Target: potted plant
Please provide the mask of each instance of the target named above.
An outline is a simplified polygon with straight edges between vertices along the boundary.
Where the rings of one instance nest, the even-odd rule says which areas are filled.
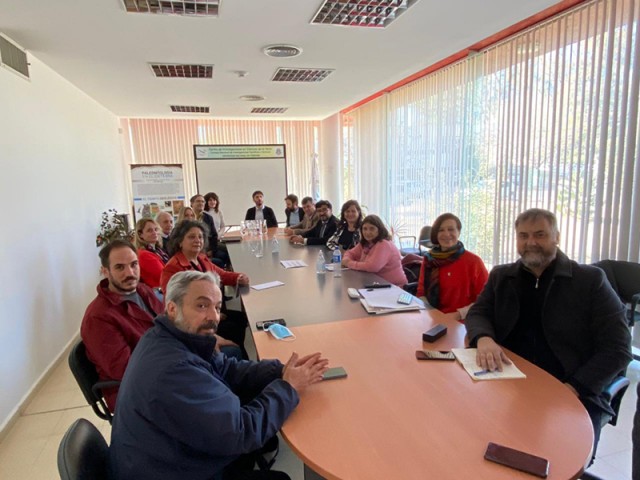
[[[110,209],[102,214],[99,232],[96,238],[96,246],[101,247],[116,239],[124,239],[130,241],[133,239],[133,230],[129,228],[128,215],[126,214],[119,213],[114,209]]]

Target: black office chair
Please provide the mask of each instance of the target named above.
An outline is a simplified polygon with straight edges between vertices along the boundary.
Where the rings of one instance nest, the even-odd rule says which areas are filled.
[[[636,308],[640,302],[640,264],[631,262],[611,260],[603,260],[593,264],[605,272],[606,276],[613,288],[620,298],[628,307],[627,314],[627,319],[631,328],[640,319],[640,313],[636,312]]]
[[[113,380],[100,381],[95,366],[87,357],[84,343],[80,340],[71,350],[69,356],[69,366],[85,398],[97,416],[112,423],[113,415],[104,401],[101,389],[120,386],[120,382]]]
[[[431,226],[427,225],[422,228],[416,243],[416,237],[412,235],[410,236],[400,236],[399,241],[401,246],[400,251],[402,256],[405,256],[409,254],[413,254],[422,256],[429,249],[433,247],[430,239],[431,233]],[[403,247],[403,240],[412,240],[411,246]]]
[[[613,382],[605,389],[604,394],[605,398],[609,401],[610,406],[615,413],[616,414],[609,419],[605,419],[603,427],[606,423],[616,426],[621,403],[624,395],[627,389],[630,384],[630,380],[625,376],[623,372],[613,380]]]
[[[107,480],[109,476],[109,459],[108,446],[103,436],[93,424],[84,418],[79,418],[69,428],[62,439],[58,451],[58,469],[61,480]]]

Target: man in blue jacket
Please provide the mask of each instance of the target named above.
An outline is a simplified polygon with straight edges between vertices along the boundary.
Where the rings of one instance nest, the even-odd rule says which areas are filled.
[[[613,412],[602,393],[620,371],[626,368],[631,359],[630,335],[624,315],[624,308],[608,281],[603,271],[596,267],[577,264],[558,249],[559,233],[555,216],[551,212],[540,209],[530,209],[520,214],[515,223],[519,261],[494,268],[483,291],[469,311],[465,322],[470,345],[477,348],[477,363],[482,369],[501,370],[503,363],[511,363],[501,346],[505,347],[540,367],[565,384],[569,390],[579,398],[590,416],[594,430],[594,455],[602,426]]]
[[[259,450],[274,436],[299,402],[298,391],[321,380],[328,363],[317,353],[300,358],[294,353],[285,366],[276,360],[256,362],[240,361],[215,353],[215,332],[219,321],[222,296],[216,274],[188,271],[176,274],[169,282],[165,296],[166,314],[157,317],[154,326],[140,340],[129,362],[118,396],[118,411],[113,424],[110,452],[113,477],[119,480],[134,479],[187,479],[191,480],[274,479],[289,478],[281,472],[246,471],[238,468],[240,456]]]

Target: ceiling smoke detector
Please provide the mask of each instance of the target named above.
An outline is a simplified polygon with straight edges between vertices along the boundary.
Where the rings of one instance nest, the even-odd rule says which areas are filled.
[[[260,101],[265,100],[265,97],[258,95],[246,95],[239,97],[240,100],[252,102]]]
[[[297,56],[302,53],[302,49],[298,47],[291,45],[270,45],[263,48],[263,52],[268,56],[278,58],[288,58]]]

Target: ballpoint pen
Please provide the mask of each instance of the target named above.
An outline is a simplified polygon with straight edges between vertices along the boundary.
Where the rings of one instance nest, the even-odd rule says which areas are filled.
[[[481,370],[473,373],[474,376],[479,376],[484,375],[490,373],[492,371],[484,369],[486,370]]]

